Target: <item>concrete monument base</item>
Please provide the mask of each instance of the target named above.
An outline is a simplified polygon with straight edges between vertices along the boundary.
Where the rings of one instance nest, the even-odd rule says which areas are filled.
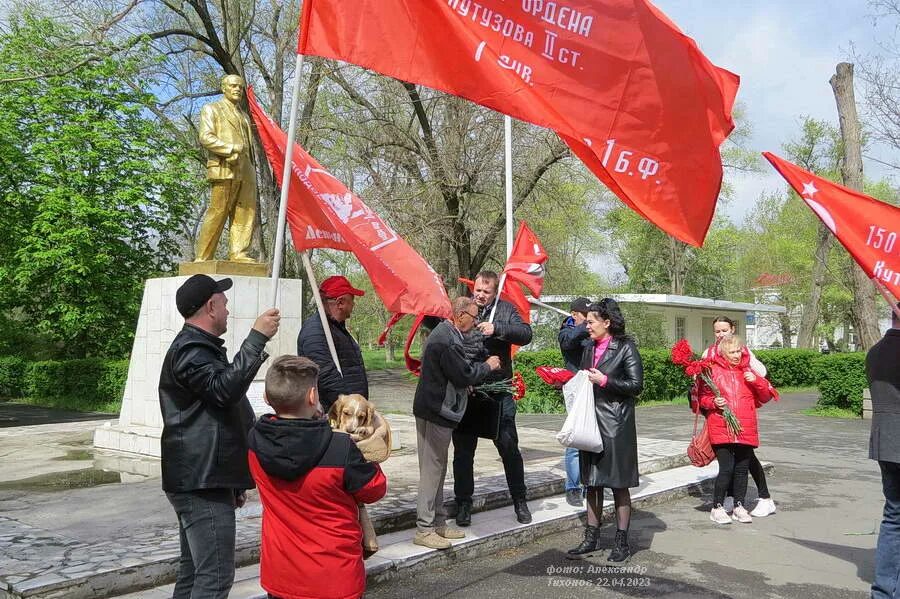
[[[269,276],[269,268],[267,264],[251,262],[239,262],[223,260],[211,260],[209,261],[189,262],[179,263],[179,275],[192,275],[196,274],[219,275],[232,275],[258,277],[265,277]]]
[[[117,423],[106,422],[94,432],[94,447],[143,455],[159,457],[162,422],[158,396],[159,375],[165,355],[174,338],[185,322],[175,307],[175,292],[188,276],[147,279],[145,286],[129,367],[120,415]],[[223,336],[230,360],[245,339],[258,315],[270,307],[272,279],[246,276],[232,276],[235,285],[226,293],[229,309],[228,330]],[[284,354],[296,354],[296,341],[301,325],[301,280],[281,279],[279,283],[279,298],[277,304],[281,311],[280,332],[267,344],[266,351],[272,356],[262,366],[250,388],[248,395],[257,415],[267,410],[262,398],[265,374],[272,358]]]

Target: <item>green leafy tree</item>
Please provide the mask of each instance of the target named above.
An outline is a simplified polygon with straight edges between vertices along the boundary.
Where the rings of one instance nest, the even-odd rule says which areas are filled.
[[[27,13],[13,18],[0,34],[0,70],[6,74],[6,83],[0,87],[0,190],[3,208],[0,214],[0,308],[27,328],[53,341],[61,356],[122,355],[128,350],[138,311],[144,278],[170,270],[176,250],[174,239],[186,214],[186,204],[197,191],[197,182],[184,166],[191,158],[171,148],[169,134],[146,116],[144,107],[154,100],[146,90],[153,82],[139,78],[134,62],[86,56],[72,31],[57,22]]]

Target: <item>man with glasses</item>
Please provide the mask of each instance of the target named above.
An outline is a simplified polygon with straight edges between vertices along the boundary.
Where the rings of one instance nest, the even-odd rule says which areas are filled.
[[[354,288],[344,276],[331,276],[324,280],[319,287],[341,370],[337,369],[328,346],[321,319],[317,313],[308,318],[302,325],[298,338],[298,355],[312,359],[319,367],[318,387],[321,405],[326,414],[340,394],[359,394],[368,399],[369,393],[367,377],[360,347],[347,329],[346,322],[351,316],[354,307],[355,297],[364,295],[364,291]]]
[[[530,325],[524,322],[512,304],[498,298],[499,275],[491,271],[482,271],[476,277],[474,286],[473,299],[478,309],[477,325],[466,338],[466,350],[470,359],[477,359],[487,355],[498,355],[502,366],[487,377],[487,381],[509,379],[513,376],[512,361],[512,345],[524,346],[532,341],[532,330]],[[499,433],[494,442],[502,461],[517,520],[523,524],[531,523],[532,517],[526,502],[526,490],[523,461],[518,445],[518,438],[515,420],[516,405],[510,393],[500,393],[491,398],[500,404]],[[453,465],[455,498],[457,506],[456,523],[461,526],[468,526],[471,522],[472,497],[474,492],[474,459],[478,438],[476,433],[464,426],[453,432],[454,458]],[[492,322],[490,317],[495,305],[496,309]]]
[[[438,324],[428,337],[423,350],[421,372],[414,398],[413,410],[416,422],[419,476],[417,503],[417,529],[413,543],[433,549],[447,549],[452,545],[448,539],[460,539],[465,537],[463,531],[447,526],[443,500],[443,489],[448,463],[448,451],[453,432],[464,414],[468,398],[468,387],[479,383],[491,372],[500,368],[500,357],[490,356],[483,362],[471,362],[466,355],[463,343],[464,335],[474,328],[478,314],[478,307],[471,298],[461,297],[453,301],[453,317]]]

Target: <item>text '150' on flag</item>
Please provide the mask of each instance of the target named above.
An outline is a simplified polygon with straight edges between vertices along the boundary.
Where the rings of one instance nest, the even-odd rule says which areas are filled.
[[[900,298],[900,208],[886,203],[813,174],[769,152],[763,152],[764,156],[786,180],[847,250],[868,276],[877,280],[887,288],[895,298]]]
[[[454,94],[519,119],[556,131],[574,152],[624,203],[671,235],[692,245],[702,245],[711,220],[723,177],[719,147],[734,127],[731,113],[740,78],[712,64],[700,51],[698,45],[647,0],[304,0],[298,53],[348,61],[396,78]]]
[[[300,146],[294,143],[292,173],[288,196],[287,217],[294,245],[299,252],[313,248],[330,248],[352,252],[366,271],[377,294],[389,311],[450,317],[450,303],[441,279],[424,259],[380,217]],[[252,89],[247,89],[248,104],[269,162],[275,173],[277,181],[281,181],[285,159],[286,135],[265,113],[257,102]]]

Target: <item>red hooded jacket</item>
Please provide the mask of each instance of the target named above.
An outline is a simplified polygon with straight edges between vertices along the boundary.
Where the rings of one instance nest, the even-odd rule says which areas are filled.
[[[707,427],[712,445],[734,443],[758,447],[759,443],[756,409],[771,399],[775,392],[768,380],[757,374],[754,382],[747,382],[744,377],[745,372],[752,372],[749,366],[750,360],[749,350],[743,348],[740,364],[733,366],[725,358],[717,353],[712,358],[712,379],[730,408],[739,421],[742,429],[736,437],[731,433],[727,426],[721,410],[717,408],[714,401],[716,396],[706,384],[701,385],[700,396],[700,407],[707,414]]]
[[[360,451],[346,433],[332,431],[326,420],[284,419],[271,415],[262,416],[249,434],[249,466],[258,489],[263,509],[260,569],[260,584],[267,592],[283,599],[357,599],[364,592],[366,578],[362,552],[362,532],[358,519],[358,503],[372,503],[386,495],[386,479],[379,466],[365,461]]]

